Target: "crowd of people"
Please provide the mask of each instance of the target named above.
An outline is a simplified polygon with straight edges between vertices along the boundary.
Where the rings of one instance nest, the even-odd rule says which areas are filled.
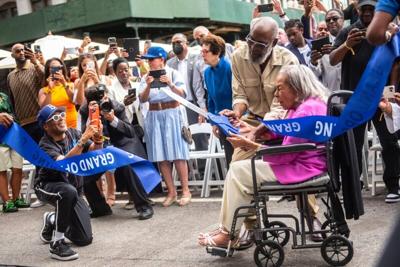
[[[200,245],[226,246],[235,208],[250,201],[249,195],[252,190],[249,160],[264,143],[278,138],[266,128],[260,121],[326,114],[326,100],[333,91],[355,89],[377,44],[388,42],[398,32],[398,26],[392,21],[396,13],[386,5],[377,4],[375,0],[359,0],[344,10],[340,5],[327,11],[319,1],[304,1],[304,14],[299,18],[289,18],[282,8],[279,0],[272,0],[274,7],[285,27],[280,28],[275,20],[254,8],[248,36],[233,46],[203,26],[193,28],[193,36],[177,33],[171,37],[172,52],[148,44],[132,65],[126,58],[128,53],[111,45],[101,65],[89,50],[90,36],[85,37],[80,48],[77,66],[67,66],[64,55],[44,61],[42,57],[21,44],[15,44],[11,51],[17,67],[7,76],[8,94],[0,94],[0,123],[7,127],[16,121],[49,156],[56,161],[111,145],[155,163],[165,182],[167,193],[162,205],[166,207],[176,204],[186,207],[191,201],[191,192],[188,183],[189,144],[193,139],[196,150],[207,150],[209,138],[204,133],[191,137],[187,130],[187,125],[205,122],[206,118],[185,107],[164,92],[171,91],[207,112],[227,116],[234,125],[240,129],[240,134],[227,135],[214,125],[213,132],[222,142],[229,170],[225,182],[219,229],[210,233],[199,235]],[[80,246],[89,245],[93,240],[90,218],[110,215],[115,201],[115,192],[128,192],[129,198],[126,209],[135,209],[140,220],[150,219],[153,215],[152,201],[148,197],[135,170],[128,165],[100,174],[84,177],[51,169],[36,167],[35,190],[39,203],[52,204],[56,209],[43,214],[43,226],[40,236],[43,242],[49,243],[51,256],[59,260],[78,259],[78,254],[65,242],[65,238]],[[382,146],[382,156],[385,167],[383,177],[388,192],[385,199],[387,203],[399,202],[400,149],[396,132],[400,127],[398,105],[383,98],[372,120]],[[259,181],[278,181],[283,184],[298,183],[326,172],[326,157],[313,151],[281,156],[269,156],[255,163]],[[20,196],[23,158],[11,148],[2,144],[0,156],[0,195],[3,201],[3,213],[10,213],[29,206]],[[310,227],[317,231],[321,225],[318,219],[319,208],[315,195],[308,195],[308,202],[311,218]],[[360,172],[366,124],[354,128]],[[386,85],[399,86],[398,65],[396,61]],[[312,141],[284,136],[282,144],[292,144]],[[173,178],[174,166],[181,182],[181,194],[179,197]],[[317,10],[325,14],[324,20],[317,24],[311,12]],[[9,196],[7,174],[10,168],[12,197]],[[322,240],[321,234],[313,234],[310,238],[317,242]],[[395,93],[392,101],[400,103],[400,93]],[[195,50],[189,47],[191,36],[195,41]],[[100,117],[91,116],[100,109]],[[199,168],[205,168],[199,161]],[[349,26],[344,26],[349,19]]]

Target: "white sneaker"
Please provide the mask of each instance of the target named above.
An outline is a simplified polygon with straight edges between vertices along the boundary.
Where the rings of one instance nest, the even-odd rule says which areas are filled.
[[[400,202],[400,194],[388,193],[385,199],[386,204],[387,203],[393,203]]]
[[[36,208],[46,205],[46,203],[41,201],[38,199],[37,200],[29,206],[32,208]]]

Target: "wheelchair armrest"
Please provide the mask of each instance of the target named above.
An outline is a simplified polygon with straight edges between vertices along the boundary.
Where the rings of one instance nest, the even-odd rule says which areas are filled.
[[[281,154],[288,153],[300,152],[310,150],[315,150],[320,148],[320,147],[313,143],[303,143],[299,144],[287,145],[276,146],[272,146],[260,149],[260,150],[256,152],[256,157],[259,157],[263,155]]]

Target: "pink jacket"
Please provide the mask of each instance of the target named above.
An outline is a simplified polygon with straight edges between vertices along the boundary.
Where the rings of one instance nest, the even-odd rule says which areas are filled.
[[[302,182],[327,171],[326,160],[326,154],[320,151],[305,151],[303,152],[291,153],[279,155],[265,155],[263,159],[269,163],[279,182],[283,184],[289,184]],[[309,98],[296,108],[288,111],[287,118],[296,118],[314,115],[326,115],[327,107],[323,101],[315,98]],[[285,136],[282,144],[285,145],[301,143],[315,143],[315,142],[297,137]]]

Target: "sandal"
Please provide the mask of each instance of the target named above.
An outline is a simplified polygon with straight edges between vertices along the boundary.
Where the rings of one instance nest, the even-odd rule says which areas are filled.
[[[163,202],[162,204],[164,207],[168,207],[172,205],[173,203],[177,202],[177,196],[172,197],[168,196],[167,196]]]
[[[200,238],[198,241],[199,245],[206,246],[216,247],[227,248],[229,244],[230,240],[229,239],[229,233],[221,228],[218,229],[207,234],[203,234],[203,237],[205,238]],[[225,237],[226,237],[224,242],[220,241],[216,241],[217,237],[221,235],[225,235]]]
[[[191,201],[192,195],[190,194],[185,196],[183,194],[182,196],[178,203],[180,207],[188,205]]]

